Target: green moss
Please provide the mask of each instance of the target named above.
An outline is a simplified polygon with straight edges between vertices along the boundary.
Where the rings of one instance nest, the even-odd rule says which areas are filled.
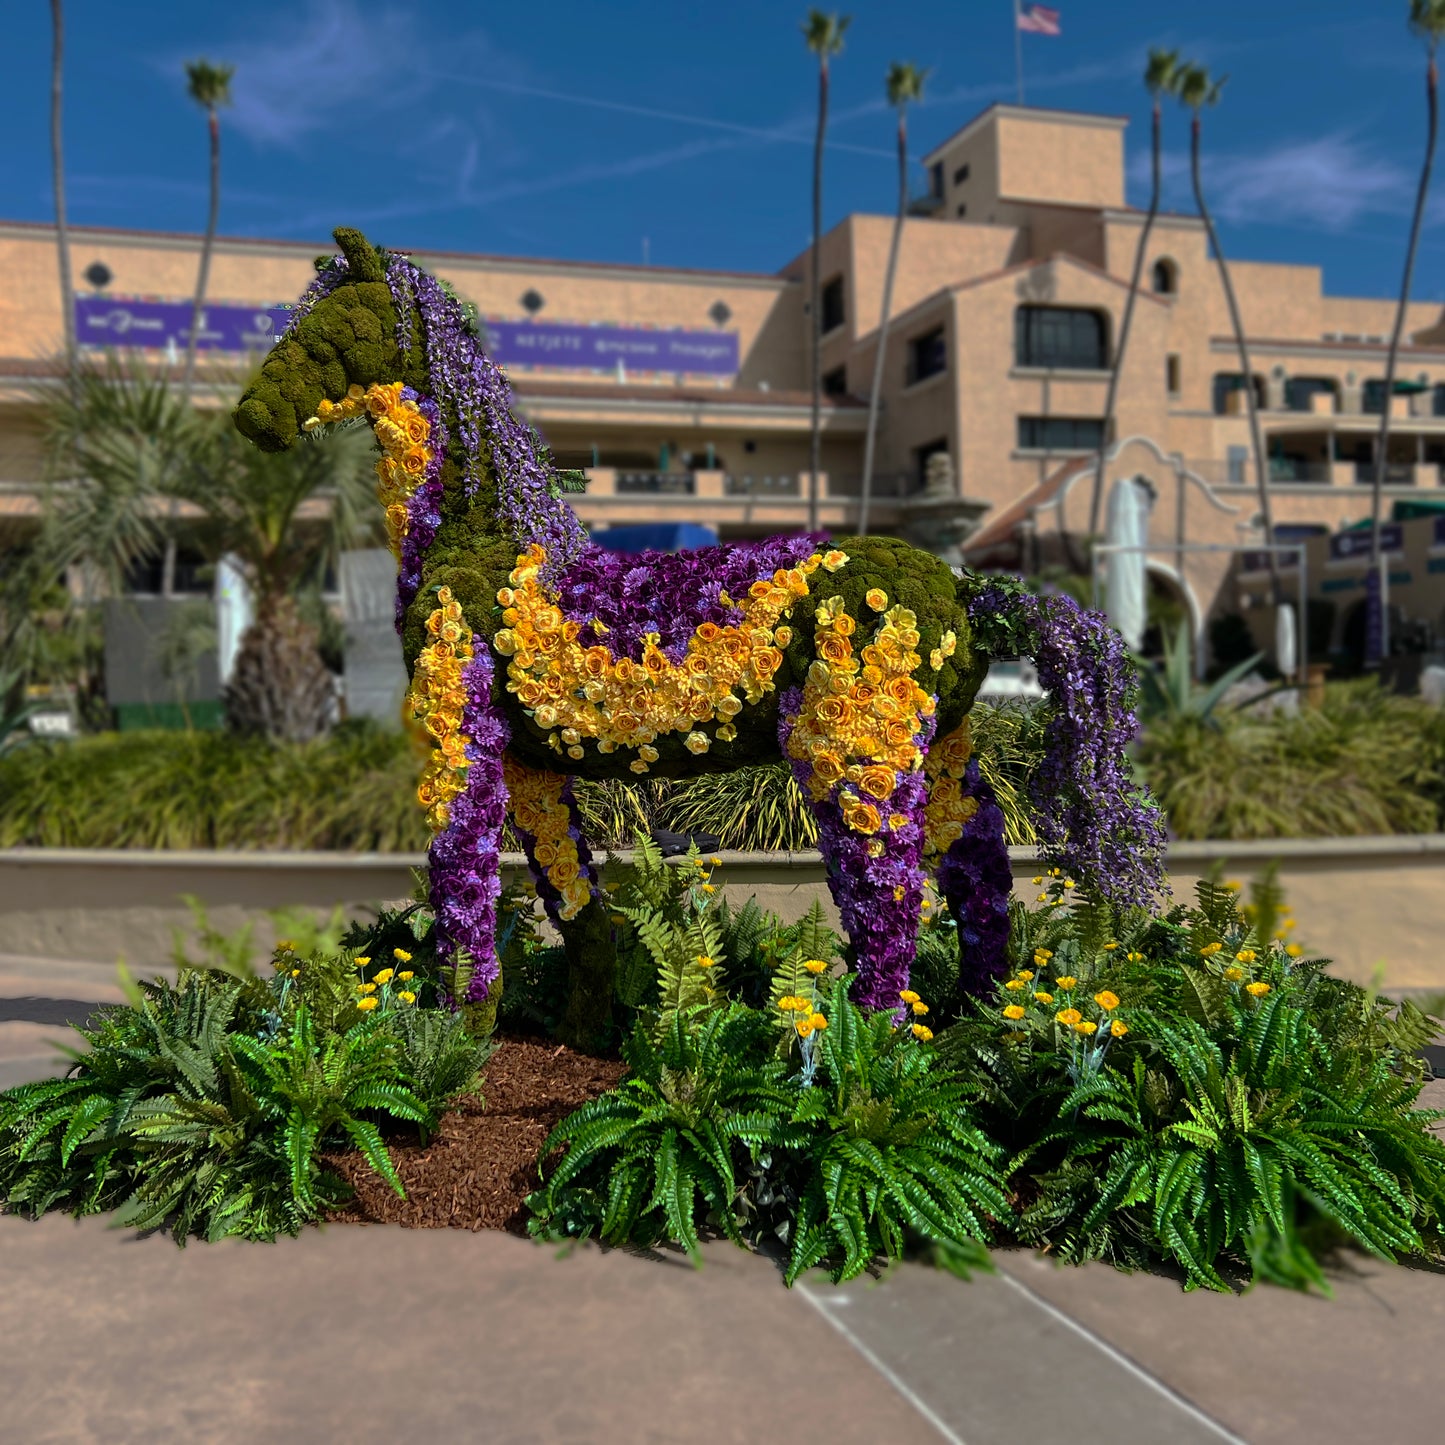
[[[598,1052],[611,1042],[613,1002],[617,961],[615,940],[607,906],[594,899],[574,919],[562,924],[560,929],[567,958],[569,978],[567,1007],[558,1036],[565,1043],[583,1052]]]

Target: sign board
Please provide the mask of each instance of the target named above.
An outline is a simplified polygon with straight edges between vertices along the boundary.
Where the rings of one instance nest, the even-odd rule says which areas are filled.
[[[1330,560],[1368,559],[1372,548],[1372,532],[1369,527],[1335,534],[1330,540]],[[1385,553],[1401,551],[1403,545],[1403,528],[1398,522],[1381,526],[1381,550]]]
[[[626,369],[644,371],[720,375],[734,375],[739,369],[739,340],[737,332],[705,331],[486,319],[486,347],[493,360],[507,367],[525,366],[615,371],[620,361]]]
[[[98,347],[187,348],[194,308],[191,301],[142,300],[95,295],[75,297],[76,336],[80,345]],[[285,307],[249,307],[209,304],[202,307],[198,350],[242,351],[268,351],[285,327],[290,312]]]

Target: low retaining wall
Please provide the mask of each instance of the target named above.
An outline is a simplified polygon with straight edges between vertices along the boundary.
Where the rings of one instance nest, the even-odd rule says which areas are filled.
[[[422,855],[91,850],[17,848],[0,850],[0,954],[111,965],[120,956],[141,970],[168,958],[176,928],[189,934],[191,920],[181,895],[195,895],[205,905],[214,926],[227,933],[252,922],[258,949],[269,949],[276,932],[266,910],[289,906],[356,913],[410,896]],[[1382,965],[1387,987],[1445,989],[1445,955],[1438,943],[1445,931],[1445,834],[1249,843],[1177,843],[1168,850],[1169,875],[1177,897],[1189,897],[1196,880],[1219,863],[1228,877],[1248,878],[1276,861],[1305,943],[1334,959],[1337,972],[1367,983]],[[820,898],[836,924],[821,857],[814,851],[791,854],[723,853],[719,878],[733,895],[754,895],[761,905],[786,918],[796,918]],[[1027,898],[1034,892],[1028,879],[1039,869],[1034,849],[1013,849],[1011,855],[1016,884]],[[508,877],[524,867],[520,855],[504,857]]]

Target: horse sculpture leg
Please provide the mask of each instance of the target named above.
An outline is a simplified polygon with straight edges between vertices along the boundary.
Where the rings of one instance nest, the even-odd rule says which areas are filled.
[[[938,740],[924,761],[930,790],[925,815],[929,853],[938,857],[937,880],[957,927],[960,957],[958,999],[980,996],[1007,971],[1008,907],[1012,878],[1004,831],[1004,818],[989,784],[981,777],[977,762],[973,760],[967,720],[958,729]]]
[[[582,830],[570,777],[530,768],[508,757],[503,765],[513,824],[525,851],[547,914],[561,935],[568,962],[568,1000],[559,1036],[575,1048],[594,1051],[606,1045],[611,1027],[616,965],[616,949],[609,914],[599,888],[598,873]]]

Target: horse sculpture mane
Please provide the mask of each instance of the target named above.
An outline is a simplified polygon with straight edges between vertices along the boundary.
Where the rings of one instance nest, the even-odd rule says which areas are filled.
[[[1030,611],[1020,591],[954,572],[935,556],[888,537],[787,536],[681,554],[619,558],[594,547],[564,497],[577,479],[556,469],[536,434],[514,416],[507,379],[486,355],[465,306],[403,254],[378,252],[356,231],[337,230],[340,256],[318,260],[318,274],[236,411],[236,426],[259,446],[275,451],[330,423],[365,416],[379,442],[379,495],[398,568],[397,621],[411,678],[410,703],[435,743],[418,795],[433,829],[428,871],[440,945],[465,980],[459,1002],[494,1010],[501,986],[495,939],[502,829],[508,810],[568,955],[572,983],[565,1032],[576,1043],[596,1043],[609,1024],[615,962],[611,923],[572,794],[571,778],[680,777],[784,758],[819,818],[820,842],[858,976],[856,999],[867,1007],[894,1007],[908,980],[929,865],[958,923],[965,986],[981,987],[1003,970],[1010,877],[1001,814],[971,758],[967,717],[988,662],[975,633],[992,632],[1008,651]],[[1080,846],[1078,818],[1052,841]]]

